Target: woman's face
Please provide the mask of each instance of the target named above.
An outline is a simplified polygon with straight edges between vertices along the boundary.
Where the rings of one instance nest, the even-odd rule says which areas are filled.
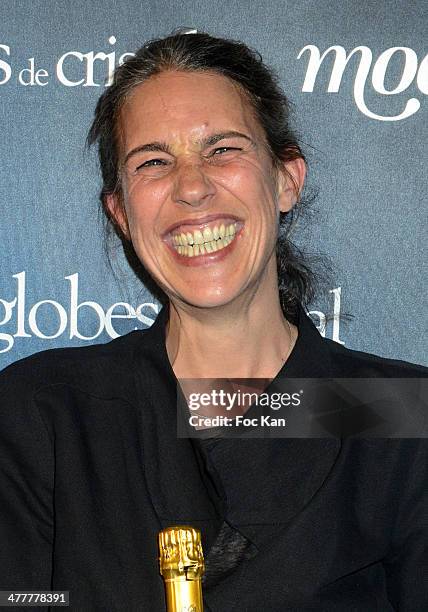
[[[120,119],[121,137],[121,174],[123,203],[110,196],[107,204],[133,246],[140,260],[156,281],[172,300],[200,307],[222,306],[257,288],[261,280],[276,283],[275,248],[279,210],[289,210],[296,198],[287,173],[274,171],[267,149],[263,130],[254,116],[250,104],[230,80],[215,73],[191,73],[170,71],[151,78],[134,89],[122,108]],[[304,172],[302,159],[286,164],[293,175]]]

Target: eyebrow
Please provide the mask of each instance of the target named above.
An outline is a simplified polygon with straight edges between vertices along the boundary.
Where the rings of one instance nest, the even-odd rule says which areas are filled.
[[[125,165],[131,157],[139,153],[146,152],[163,152],[168,154],[172,154],[167,144],[163,142],[154,142],[146,144],[137,146],[126,154],[123,164]]]
[[[228,132],[223,132],[212,135],[207,138],[200,143],[204,146],[211,146],[224,139],[233,138],[243,138],[249,141],[250,143],[255,144],[253,140],[247,135],[236,131],[226,131]]]
[[[146,152],[161,152],[172,155],[171,150],[167,143],[156,141],[154,142],[137,146],[127,153],[123,163],[126,164],[131,157],[139,153]],[[230,138],[241,138],[245,139],[254,145],[254,141],[247,135],[236,131],[227,131],[214,134],[198,142],[204,148],[215,144],[222,140]]]

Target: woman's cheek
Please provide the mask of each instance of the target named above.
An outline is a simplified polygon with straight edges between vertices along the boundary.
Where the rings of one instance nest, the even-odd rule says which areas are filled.
[[[234,191],[242,196],[240,199],[244,199],[246,193],[250,199],[251,195],[255,196],[255,192],[260,190],[260,186],[263,185],[262,190],[266,191],[267,184],[266,175],[261,166],[257,161],[246,159],[241,159],[216,169],[217,171],[215,178],[227,188]]]
[[[212,169],[210,173],[212,180],[230,189],[240,189],[248,185],[248,182],[254,180],[248,168],[245,165],[237,163],[232,163]]]

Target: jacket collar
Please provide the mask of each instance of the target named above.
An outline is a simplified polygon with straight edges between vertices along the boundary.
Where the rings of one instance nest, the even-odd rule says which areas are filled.
[[[322,378],[331,376],[331,366],[330,351],[328,347],[328,343],[323,339],[315,325],[303,307],[299,303],[297,317],[298,337],[294,349],[279,374],[281,376],[286,376],[290,378]]]

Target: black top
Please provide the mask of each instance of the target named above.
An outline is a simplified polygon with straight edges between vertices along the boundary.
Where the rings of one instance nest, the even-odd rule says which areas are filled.
[[[227,439],[201,445],[199,441],[176,438],[176,382],[165,348],[165,326],[168,314],[165,308],[150,329],[131,333],[104,345],[47,351],[15,363],[0,374],[0,590],[70,590],[70,611],[164,611],[163,581],[158,573],[157,532],[171,524],[189,524],[202,529],[207,568],[204,596],[206,610],[221,612],[301,611],[310,610],[367,612],[373,610],[428,611],[428,505],[426,499],[428,445],[426,439]],[[309,377],[355,377],[426,378],[428,369],[353,351],[322,337],[301,308],[298,322],[299,336],[291,355],[278,376]]]

